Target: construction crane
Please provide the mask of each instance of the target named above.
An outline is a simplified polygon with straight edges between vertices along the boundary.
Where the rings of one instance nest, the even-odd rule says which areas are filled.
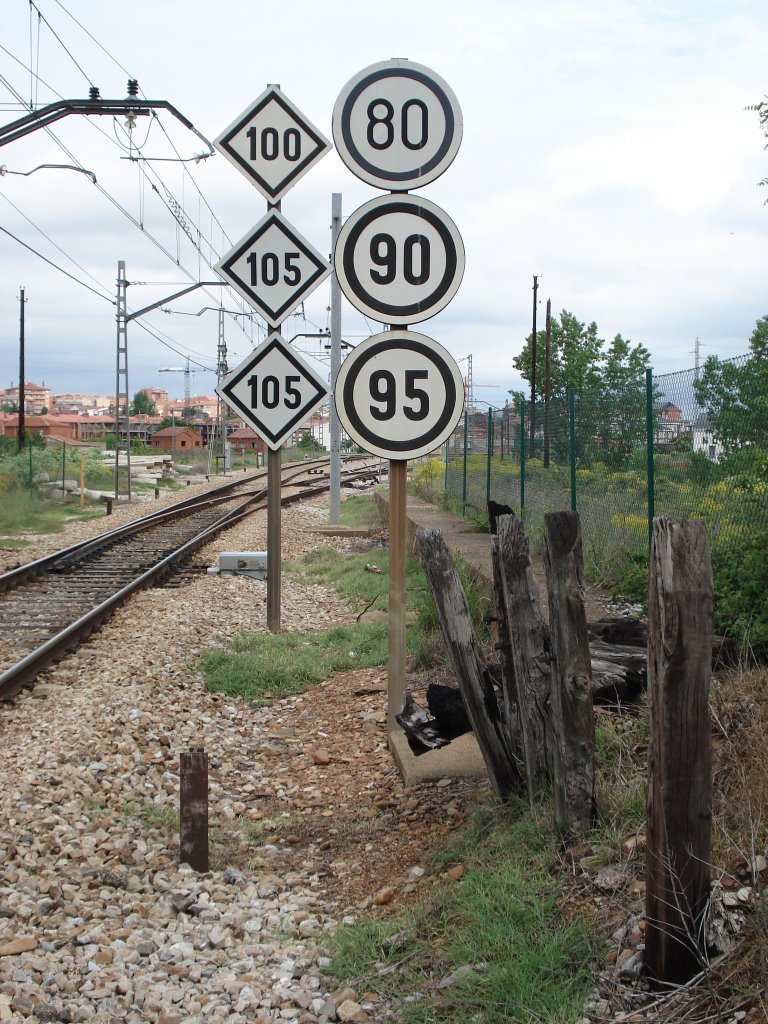
[[[190,410],[191,395],[191,375],[189,359],[187,359],[185,367],[171,367],[159,368],[157,372],[180,372],[184,373],[184,411],[187,412]]]

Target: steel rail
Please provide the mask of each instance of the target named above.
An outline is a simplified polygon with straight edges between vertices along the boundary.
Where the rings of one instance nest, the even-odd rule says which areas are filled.
[[[266,487],[245,495],[247,499],[169,553],[30,652],[16,663],[0,673],[0,699],[7,699],[18,694],[23,687],[29,685],[41,671],[78,647],[80,643],[94,632],[135,592],[163,581],[199,548],[218,533],[234,525],[247,516],[266,507]],[[75,545],[19,569],[36,568],[26,579],[61,569],[75,567],[79,559],[161,523],[166,516],[179,517],[185,513],[192,514],[201,508],[232,500],[232,495],[219,495],[211,501],[201,501],[197,498],[187,500],[159,513],[155,513],[79,545]],[[313,481],[296,493],[283,496],[281,502],[284,507],[328,491],[330,480]],[[347,479],[364,477],[371,474],[370,468],[348,474]],[[288,480],[301,476],[307,469],[306,462]]]
[[[154,523],[180,517],[190,512],[193,507],[225,502],[232,499],[231,491],[240,488],[247,482],[267,477],[265,471],[260,470],[245,479],[240,478],[208,490],[204,496],[198,495],[177,502],[168,508],[151,513],[122,526],[104,532],[86,541],[80,542],[20,566],[0,575],[0,593],[21,585],[36,576],[43,575],[58,568],[73,564],[81,558],[146,529]],[[302,463],[300,469],[292,464],[287,464],[284,482],[290,484],[295,476],[305,474],[307,465],[323,465],[330,460],[318,460],[313,463]]]

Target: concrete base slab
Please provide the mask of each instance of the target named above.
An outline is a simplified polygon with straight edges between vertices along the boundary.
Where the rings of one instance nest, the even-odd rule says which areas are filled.
[[[474,736],[471,732],[454,740],[446,747],[427,752],[417,757],[412,752],[403,731],[398,730],[389,732],[388,737],[389,746],[397,764],[405,785],[411,786],[444,778],[487,778],[487,769]]]

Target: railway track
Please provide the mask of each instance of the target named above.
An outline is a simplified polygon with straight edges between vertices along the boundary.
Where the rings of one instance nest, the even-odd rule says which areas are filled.
[[[9,699],[34,680],[39,672],[78,647],[137,590],[161,583],[183,566],[199,547],[249,514],[267,507],[266,475],[262,473],[232,481],[201,496],[187,500],[0,575],[0,699]],[[297,489],[281,498],[283,506],[329,490],[328,476],[317,477],[328,460],[284,466],[281,485]],[[369,467],[344,471],[343,479],[363,478],[376,472]]]

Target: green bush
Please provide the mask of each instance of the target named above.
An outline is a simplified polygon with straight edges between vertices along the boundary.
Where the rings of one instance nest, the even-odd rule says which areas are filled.
[[[410,484],[413,491],[427,501],[434,502],[440,501],[444,492],[444,484],[445,468],[442,462],[436,459],[429,459],[416,463],[413,467],[410,474]]]
[[[768,530],[764,529],[744,533],[736,538],[732,535],[713,545],[712,556],[715,601],[714,622],[716,633],[735,638],[741,650],[749,650],[760,660],[768,657],[768,560],[765,553],[768,548]]]

